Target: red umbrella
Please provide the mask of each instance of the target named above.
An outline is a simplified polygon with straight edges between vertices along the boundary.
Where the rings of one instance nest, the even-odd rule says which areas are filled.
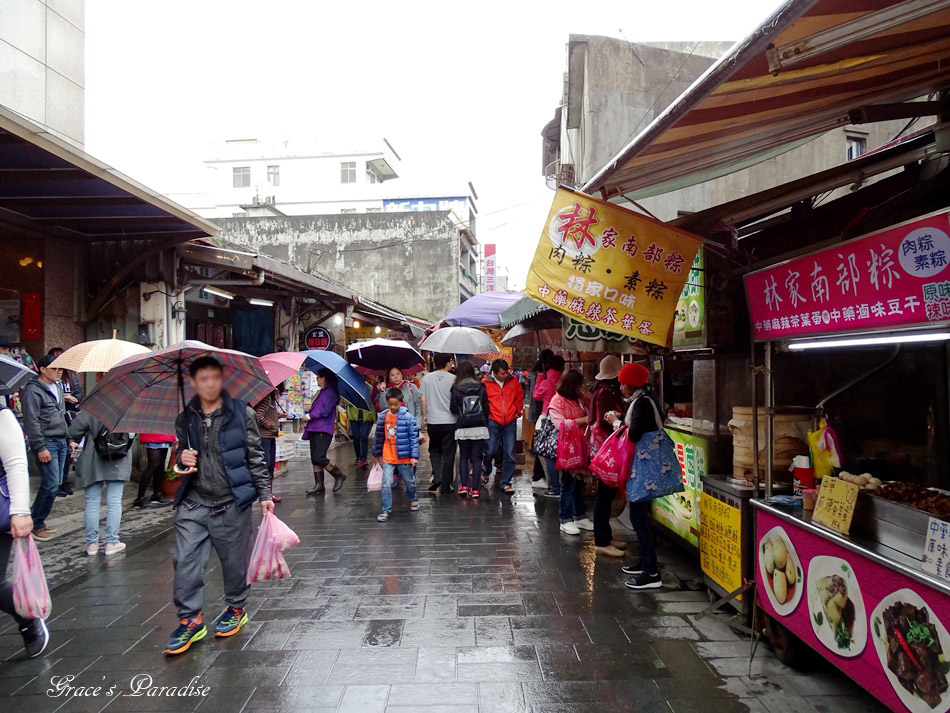
[[[260,362],[267,374],[268,379],[274,387],[284,382],[287,378],[300,371],[302,365],[306,358],[306,354],[299,352],[278,352],[265,355],[260,358]]]

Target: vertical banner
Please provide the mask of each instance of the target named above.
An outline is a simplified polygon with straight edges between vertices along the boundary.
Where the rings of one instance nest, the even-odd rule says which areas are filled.
[[[673,347],[706,346],[706,315],[705,292],[705,248],[700,248],[694,260],[676,308],[673,333]]]
[[[668,345],[676,306],[701,243],[701,238],[648,217],[567,189],[558,189],[528,275],[525,293],[577,321],[658,345]]]
[[[496,244],[486,244],[484,247],[484,260],[485,292],[495,292],[497,283],[497,248]]]
[[[23,293],[23,315],[22,319],[23,335],[23,340],[38,340],[42,338],[42,326],[43,320],[42,295],[38,292]]]

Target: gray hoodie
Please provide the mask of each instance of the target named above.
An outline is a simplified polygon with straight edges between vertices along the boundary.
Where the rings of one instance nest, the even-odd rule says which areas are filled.
[[[62,398],[57,401],[49,387],[35,376],[24,388],[21,394],[24,431],[28,439],[31,450],[36,453],[46,450],[46,440],[56,440],[65,441],[67,437],[67,425],[64,415],[64,406]]]

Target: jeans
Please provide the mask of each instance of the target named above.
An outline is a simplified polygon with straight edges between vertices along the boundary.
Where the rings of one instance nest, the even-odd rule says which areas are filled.
[[[150,483],[152,487],[152,500],[158,500],[162,499],[162,489],[161,485],[168,453],[168,448],[155,448],[150,444],[146,446],[147,466],[139,478],[138,493],[137,500],[144,500],[147,489]]]
[[[558,471],[556,467],[556,459],[551,458],[545,460],[549,489],[552,493],[560,495],[561,491],[561,483]]]
[[[350,433],[354,444],[355,458],[358,460],[367,460],[368,456],[368,443],[369,435],[373,425],[373,421],[356,421],[350,420]]]
[[[648,574],[658,574],[658,566],[653,534],[650,524],[651,501],[630,502],[628,508],[631,524],[636,532],[639,543],[639,563],[644,572]]]
[[[237,608],[245,607],[250,590],[246,577],[251,554],[254,531],[251,505],[241,510],[232,503],[223,511],[211,516],[211,509],[187,499],[176,511],[174,519],[175,536],[173,596],[179,619],[193,618],[204,609],[204,577],[213,549],[218,555],[227,605]]]
[[[488,426],[489,436],[485,458],[484,469],[485,473],[492,473],[492,458],[498,446],[500,441],[503,447],[503,463],[501,477],[498,485],[503,488],[511,483],[515,469],[515,448],[518,422],[514,421],[506,425],[501,425],[489,419]]]
[[[561,471],[559,475],[561,488],[559,506],[559,516],[562,523],[575,521],[586,517],[585,496],[585,486],[584,482],[567,471]]]
[[[407,496],[410,502],[416,501],[416,487],[415,470],[411,464],[394,464],[383,462],[381,464],[383,472],[381,495],[381,502],[382,512],[387,513],[391,513],[392,509],[392,489],[394,474],[397,473],[402,477],[406,487]]]
[[[459,471],[460,487],[464,487],[477,490],[480,486],[480,477],[482,473],[482,463],[485,440],[459,440],[458,444],[459,450]]]
[[[434,481],[438,480],[441,485],[441,493],[450,493],[455,471],[455,452],[456,448],[455,433],[456,428],[455,424],[428,424],[429,451]]]
[[[107,511],[106,518],[106,544],[115,544],[119,542],[119,530],[122,513],[122,500],[124,481],[112,480],[90,484],[84,489],[85,505],[84,520],[86,545],[99,543],[99,515],[102,490],[105,486]]]
[[[606,547],[612,543],[612,530],[610,524],[610,519],[612,503],[616,495],[616,489],[608,486],[602,481],[598,480],[593,513],[594,535],[595,546]]]
[[[24,618],[17,614],[13,603],[12,582],[5,578],[8,570],[8,566],[14,541],[9,532],[0,532],[0,610],[12,616],[20,626],[27,624],[30,620]]]
[[[46,447],[52,458],[51,462],[43,463],[38,461],[41,478],[41,483],[32,506],[31,511],[35,529],[42,529],[55,501],[57,491],[62,481],[63,470],[69,449],[66,440],[46,440]]]
[[[269,474],[273,477],[276,463],[276,438],[269,438],[261,437],[261,443],[264,453],[265,463]]]

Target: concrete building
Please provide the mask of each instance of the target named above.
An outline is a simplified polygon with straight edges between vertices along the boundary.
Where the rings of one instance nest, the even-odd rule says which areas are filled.
[[[733,43],[719,42],[677,43],[633,43],[601,36],[571,35],[567,48],[567,65],[563,95],[554,117],[543,129],[543,172],[551,188],[563,183],[575,187],[583,185],[596,171],[612,159],[629,140],[643,130]],[[638,204],[665,221],[827,169],[886,144],[904,128],[905,120],[838,128],[745,170],[669,193],[639,200]],[[922,121],[914,130],[931,122]]]
[[[0,104],[76,147],[83,148],[84,138],[84,0],[3,0],[0,4]]]
[[[478,245],[470,228],[448,211],[410,211],[397,213],[347,214],[227,218],[216,219],[222,235],[231,241],[293,264],[306,272],[328,276],[375,300],[408,313],[433,320],[440,318],[477,291]]]

